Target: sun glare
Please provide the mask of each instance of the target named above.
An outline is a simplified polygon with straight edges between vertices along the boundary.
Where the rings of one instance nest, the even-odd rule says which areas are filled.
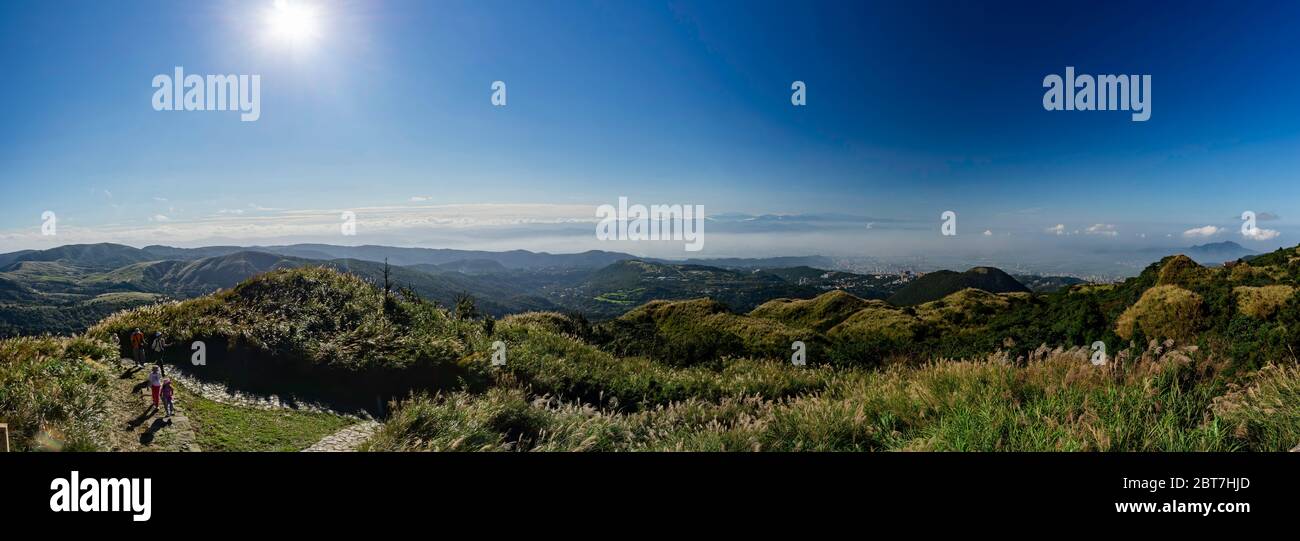
[[[276,0],[268,15],[268,25],[273,38],[293,44],[299,44],[307,42],[316,37],[317,31],[317,15],[313,7],[289,0]]]

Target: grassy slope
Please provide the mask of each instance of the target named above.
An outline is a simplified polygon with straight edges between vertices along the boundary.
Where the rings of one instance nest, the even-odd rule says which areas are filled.
[[[87,331],[91,336],[126,336],[135,328],[164,331],[171,343],[187,344],[194,340],[223,340],[315,366],[353,370],[376,368],[398,369],[418,365],[448,364],[464,354],[464,339],[479,330],[472,324],[457,321],[430,305],[393,294],[388,299],[372,285],[352,275],[321,268],[304,268],[270,272],[213,295],[174,303],[155,305],[116,314]]]
[[[799,368],[779,363],[740,361],[713,368],[675,368],[643,360],[616,359],[572,337],[562,336],[535,324],[504,321],[499,330],[511,345],[511,357],[495,388],[484,394],[456,393],[414,399],[403,406],[370,443],[371,450],[1037,450],[1209,451],[1290,449],[1300,437],[1300,408],[1296,400],[1300,379],[1296,370],[1269,369],[1233,388],[1219,375],[1217,362],[1192,351],[1159,349],[1121,356],[1106,367],[1092,367],[1084,350],[1043,354],[1020,366],[994,359],[869,369]]]
[[[206,399],[182,389],[177,396],[178,403],[184,404],[189,418],[194,425],[200,447],[206,451],[298,451],[310,446],[325,437],[352,423],[356,420],[326,413],[278,409],[266,410],[230,405]]]

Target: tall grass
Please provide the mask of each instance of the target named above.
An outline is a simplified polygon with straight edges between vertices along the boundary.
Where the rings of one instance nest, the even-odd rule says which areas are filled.
[[[508,318],[497,326],[496,338],[507,343],[508,361],[504,369],[535,393],[582,401],[623,410],[639,410],[693,398],[712,401],[728,396],[760,395],[770,397],[792,396],[825,388],[841,372],[822,367],[788,371],[779,361],[728,358],[688,367],[675,367],[643,357],[617,357],[571,336],[556,334],[536,325],[521,325],[513,318]]]
[[[1269,365],[1262,369],[1244,386],[1233,386],[1233,390],[1215,401],[1214,410],[1227,428],[1231,430],[1235,439],[1243,441],[1249,449],[1263,451],[1281,451],[1300,448],[1300,367],[1293,365]]]
[[[1194,350],[1157,344],[1146,350],[1121,353],[1106,366],[1092,366],[1085,349],[1041,351],[1020,365],[999,356],[970,361],[941,360],[917,366],[895,365],[880,369],[799,368],[778,363],[741,360],[715,365],[677,368],[642,359],[617,359],[572,338],[536,329],[521,329],[506,321],[505,332],[514,342],[506,374],[495,389],[485,394],[460,393],[415,397],[405,402],[371,444],[371,450],[507,450],[874,451],[897,450],[976,451],[1191,451],[1286,450],[1300,439],[1300,408],[1280,409],[1295,403],[1300,387],[1300,371],[1279,369],[1262,373],[1249,387],[1232,390],[1220,373],[1221,363]],[[622,402],[611,406],[611,393]]]
[[[107,444],[107,421],[109,369],[96,360],[111,358],[115,347],[105,342],[86,338],[25,337],[0,340],[0,421],[9,424],[11,444],[16,450],[57,450],[84,451],[103,449]]]

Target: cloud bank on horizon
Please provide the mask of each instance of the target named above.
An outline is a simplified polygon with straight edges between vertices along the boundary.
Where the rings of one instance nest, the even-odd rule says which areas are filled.
[[[773,214],[720,213],[705,217],[706,251],[685,253],[680,242],[664,241],[598,240],[593,234],[598,222],[593,206],[570,204],[498,204],[432,205],[413,203],[378,207],[322,210],[275,209],[256,205],[218,211],[198,219],[158,217],[136,222],[87,227],[67,219],[59,223],[57,236],[43,235],[40,228],[0,233],[0,252],[48,248],[60,245],[108,242],[138,246],[157,244],[184,247],[219,245],[261,246],[306,243],[357,245],[361,244],[492,250],[523,249],[561,253],[595,250],[620,251],[642,256],[678,259],[693,257],[762,257],[792,255],[903,257],[942,255],[974,259],[985,256],[1035,252],[1075,257],[1085,254],[1145,253],[1203,243],[1236,241],[1255,251],[1267,251],[1283,245],[1278,230],[1257,228],[1250,234],[1228,222],[1184,229],[1170,224],[1057,224],[1046,229],[1026,225],[1005,215],[960,217],[962,224],[956,237],[939,236],[939,218],[927,221],[835,213]]]

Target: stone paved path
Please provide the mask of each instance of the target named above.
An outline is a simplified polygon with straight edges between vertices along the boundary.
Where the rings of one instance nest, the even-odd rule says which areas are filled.
[[[110,448],[115,451],[167,451],[196,452],[201,451],[193,428],[187,416],[183,402],[176,402],[176,416],[164,417],[163,412],[152,408],[151,396],[147,384],[147,368],[135,368],[135,362],[123,358],[114,367],[112,402],[110,413],[113,429],[110,435]]]
[[[167,375],[193,393],[212,401],[229,405],[266,410],[284,409],[328,413],[349,417],[356,417],[332,410],[320,404],[274,395],[264,396],[252,394],[230,388],[225,383],[204,381],[187,373],[178,366],[170,365],[167,370]]]
[[[380,423],[370,420],[366,420],[346,427],[335,433],[327,436],[315,444],[302,451],[304,452],[353,452],[376,431],[381,427]]]

